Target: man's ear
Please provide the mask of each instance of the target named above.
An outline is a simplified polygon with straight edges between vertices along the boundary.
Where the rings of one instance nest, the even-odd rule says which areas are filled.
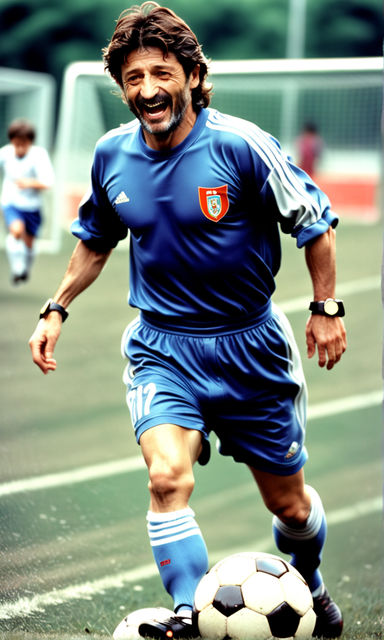
[[[191,89],[195,89],[199,84],[200,80],[200,74],[199,76],[200,70],[200,64],[196,64],[190,75],[190,87]]]

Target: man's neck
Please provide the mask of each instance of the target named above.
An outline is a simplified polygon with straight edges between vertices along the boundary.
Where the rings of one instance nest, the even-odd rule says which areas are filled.
[[[143,129],[144,140],[149,147],[157,151],[166,151],[178,145],[188,136],[196,122],[197,114],[191,107],[185,114],[184,118],[175,130],[164,134],[152,134]]]

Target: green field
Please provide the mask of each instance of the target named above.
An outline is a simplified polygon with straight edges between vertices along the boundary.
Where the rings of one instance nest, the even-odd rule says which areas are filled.
[[[146,470],[134,463],[141,452],[133,439],[121,376],[124,365],[119,352],[121,332],[135,314],[125,303],[128,284],[127,251],[115,251],[98,281],[72,305],[57,348],[58,371],[45,377],[31,361],[27,341],[35,326],[39,307],[56,289],[75,241],[66,236],[60,255],[39,255],[30,283],[14,290],[10,285],[4,251],[0,255],[1,416],[0,451],[0,640],[108,638],[125,613],[143,606],[171,605],[155,571],[146,532],[147,489]],[[329,373],[305,358],[304,332],[307,310],[299,298],[310,301],[311,291],[302,253],[290,238],[283,239],[283,266],[279,276],[276,302],[287,308],[303,358],[308,384],[311,410],[306,441],[311,455],[306,467],[307,481],[320,491],[329,517],[329,533],[322,569],[329,589],[345,613],[345,640],[369,640],[381,637],[383,620],[382,597],[383,557],[381,519],[381,308],[379,279],[382,237],[381,224],[362,225],[345,222],[338,230],[338,295],[345,299],[349,347],[341,362]],[[253,549],[274,552],[270,519],[246,469],[215,453],[208,467],[196,469],[197,485],[192,501],[213,561],[235,550]]]

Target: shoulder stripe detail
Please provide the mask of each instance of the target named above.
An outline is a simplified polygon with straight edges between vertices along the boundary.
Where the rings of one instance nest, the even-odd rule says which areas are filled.
[[[98,143],[105,140],[110,139],[114,137],[135,133],[140,125],[136,119],[128,123],[123,124],[107,132],[99,138]]]
[[[321,212],[319,204],[315,199],[311,197],[293,171],[285,161],[283,154],[274,143],[269,135],[253,123],[233,116],[227,116],[211,110],[206,125],[209,128],[221,131],[226,131],[242,138],[254,149],[264,163],[271,172],[275,172],[286,190],[300,198],[301,204],[305,204],[307,208],[315,213],[315,220],[321,218]]]

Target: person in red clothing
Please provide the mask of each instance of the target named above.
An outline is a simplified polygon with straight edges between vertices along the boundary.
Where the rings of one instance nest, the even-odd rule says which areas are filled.
[[[297,140],[298,164],[301,168],[313,178],[316,171],[317,165],[323,150],[323,141],[318,132],[316,125],[311,122],[307,122],[303,128],[302,132]]]

